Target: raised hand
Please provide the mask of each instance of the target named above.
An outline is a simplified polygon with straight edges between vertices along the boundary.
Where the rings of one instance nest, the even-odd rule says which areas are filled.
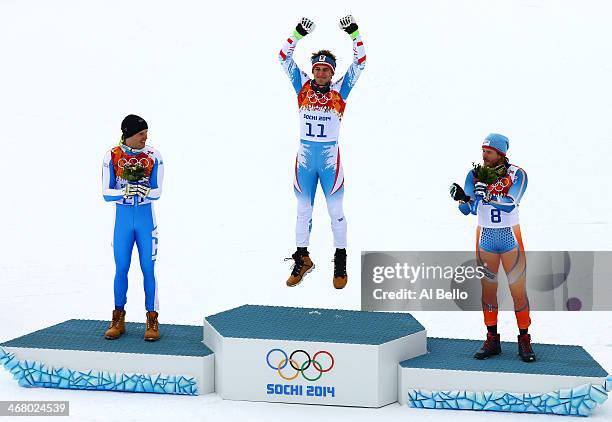
[[[463,202],[468,202],[471,198],[465,194],[465,192],[461,186],[456,183],[453,183],[450,188],[450,194],[453,200]]]
[[[304,17],[302,17],[301,21],[297,24],[296,28],[296,32],[298,32],[301,36],[305,36],[313,32],[316,26],[314,22],[308,18]]]
[[[340,28],[349,34],[349,35],[358,30],[358,26],[353,16],[352,15],[348,15],[340,19],[339,24]]]

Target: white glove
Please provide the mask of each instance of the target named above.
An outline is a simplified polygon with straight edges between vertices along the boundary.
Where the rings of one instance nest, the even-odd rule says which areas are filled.
[[[151,190],[151,188],[145,185],[141,184],[137,185],[137,195],[144,199],[145,198],[148,196]]]
[[[488,189],[488,185],[485,183],[481,182],[477,182],[474,186],[474,192],[475,196],[480,198],[483,202],[489,202],[491,199],[491,194]]]
[[[302,17],[301,21],[298,23],[296,27],[296,31],[302,36],[304,36],[313,32],[316,26],[314,22],[308,18],[304,17]]]
[[[127,198],[132,197],[138,194],[138,185],[136,184],[129,183],[123,188],[124,194],[124,198]]]

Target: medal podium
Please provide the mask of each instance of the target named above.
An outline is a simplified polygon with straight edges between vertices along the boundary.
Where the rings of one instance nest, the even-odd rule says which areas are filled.
[[[30,387],[188,395],[197,395],[217,392],[222,399],[366,407],[381,407],[397,401],[408,408],[472,410],[588,416],[607,399],[608,391],[612,390],[612,378],[581,346],[534,344],[538,359],[530,364],[518,360],[516,343],[502,343],[503,354],[484,360],[475,360],[472,355],[482,342],[476,340],[428,338],[425,328],[411,314],[251,305],[245,305],[205,317],[201,326],[160,324],[160,341],[150,343],[143,340],[144,324],[126,322],[126,333],[117,340],[105,340],[103,334],[109,322],[92,320],[70,320],[0,344],[0,362],[23,387]]]

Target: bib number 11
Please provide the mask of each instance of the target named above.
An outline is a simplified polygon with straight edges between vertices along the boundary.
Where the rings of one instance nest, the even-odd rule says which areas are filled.
[[[324,138],[328,136],[324,134],[324,130],[325,128],[323,124],[319,124],[315,125],[319,128],[319,134],[315,135],[312,131],[312,124],[307,122],[305,123],[307,126],[307,131],[306,135],[309,136],[313,137]]]

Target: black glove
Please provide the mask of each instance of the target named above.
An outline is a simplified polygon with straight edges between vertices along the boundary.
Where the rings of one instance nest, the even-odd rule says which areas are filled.
[[[450,194],[453,200],[458,201],[465,202],[469,202],[470,198],[470,197],[466,195],[462,187],[456,183],[453,183],[450,188]]]

